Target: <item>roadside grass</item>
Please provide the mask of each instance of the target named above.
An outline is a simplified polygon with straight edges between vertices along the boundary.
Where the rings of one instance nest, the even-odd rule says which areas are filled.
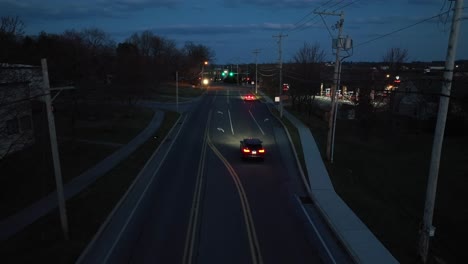
[[[101,225],[128,188],[146,162],[178,119],[179,114],[174,112],[167,112],[160,128],[154,135],[156,139],[152,137],[135,151],[129,158],[123,161],[116,167],[78,195],[67,201],[67,210],[69,219],[70,239],[65,241],[60,227],[58,210],[50,213],[8,240],[0,243],[0,260],[4,263],[74,263]]]
[[[41,147],[39,146],[34,146],[13,155],[3,162],[1,167],[2,175],[0,178],[0,186],[2,186],[0,205],[0,219],[5,218],[30,205],[37,200],[46,196],[56,189],[56,187],[51,156],[50,145]],[[63,181],[67,182],[77,176],[83,171],[109,155],[118,148],[86,143],[79,143],[61,144],[59,148],[59,152],[61,156],[61,164]]]
[[[151,90],[148,96],[149,99],[161,102],[176,102],[176,85],[174,81],[170,83],[162,83],[159,87],[151,89]],[[188,101],[201,95],[206,91],[206,88],[192,87],[192,85],[185,83],[179,83],[178,89],[178,93],[179,101],[180,102]]]
[[[314,116],[308,116],[303,113],[289,111],[309,126],[316,140],[336,191],[360,218],[401,263],[418,263],[417,252],[420,225],[422,218],[433,136],[428,133],[394,132],[384,131],[377,125],[368,137],[363,137],[362,129],[354,121],[337,120],[334,163],[330,164],[325,158],[327,123]],[[431,263],[442,261],[449,263],[457,263],[464,258],[464,239],[468,234],[464,226],[468,221],[468,211],[464,194],[468,181],[468,156],[465,148],[468,144],[467,137],[446,137],[444,141],[434,219],[434,225],[437,229],[431,248]]]
[[[149,122],[153,115],[153,111],[149,109],[126,105],[108,104],[91,104],[81,103],[77,108],[78,116],[73,120],[71,117],[71,109],[64,106],[63,112],[57,113],[56,117],[58,136],[67,139],[82,139],[86,140],[125,144],[131,139],[135,137]]]
[[[147,126],[153,115],[153,110],[124,106],[107,105],[103,106],[80,104],[80,110],[72,128],[66,106],[58,105],[60,112],[56,113],[56,129],[59,142],[59,148],[62,177],[65,184],[111,154],[118,149],[118,145],[110,145],[106,143],[126,143],[136,136],[143,128]],[[1,162],[0,167],[2,174],[0,178],[0,186],[9,186],[2,190],[0,197],[0,218],[4,218],[28,206],[35,201],[47,195],[56,189],[53,168],[48,131],[44,126],[45,118],[39,118],[41,125],[36,125],[36,143],[29,148],[11,155]],[[89,140],[98,142],[87,142],[81,140]]]
[[[286,118],[281,118],[280,115],[279,111],[275,108],[270,107],[270,109],[271,113],[281,120],[288,131],[295,148],[297,156],[301,165],[301,167],[305,174],[307,174],[307,167],[306,169],[302,145],[300,139],[299,133],[296,127]],[[306,175],[306,179],[309,180],[307,176]]]

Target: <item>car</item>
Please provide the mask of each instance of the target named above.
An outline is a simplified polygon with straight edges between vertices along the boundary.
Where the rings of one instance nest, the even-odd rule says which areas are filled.
[[[246,101],[252,101],[256,100],[256,99],[255,95],[249,94],[246,95],[242,98]]]
[[[246,138],[240,141],[240,153],[241,157],[243,160],[250,159],[258,159],[263,161],[264,159],[265,154],[265,150],[263,147],[262,142],[260,139],[256,138]]]

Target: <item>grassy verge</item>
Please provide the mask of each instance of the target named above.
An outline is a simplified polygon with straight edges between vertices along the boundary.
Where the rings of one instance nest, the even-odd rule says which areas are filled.
[[[418,233],[422,217],[433,136],[425,133],[392,132],[380,130],[377,125],[369,136],[363,136],[364,132],[354,121],[338,120],[335,145],[334,163],[330,164],[324,160],[336,191],[360,218],[401,263],[418,263],[417,253]],[[468,184],[468,170],[466,166],[468,159],[464,146],[468,146],[468,139],[464,137],[447,137],[444,142],[434,220],[434,225],[437,229],[431,248],[431,263],[456,263],[463,259],[463,242],[468,233],[463,227],[468,220],[468,212],[465,205],[464,191]],[[319,146],[323,158],[325,154],[327,124],[318,118],[291,111],[294,114],[309,126]]]
[[[176,102],[176,83],[162,83],[159,87],[152,89],[148,97],[150,99],[162,102]],[[178,91],[179,101],[180,102],[191,100],[203,94],[207,90],[204,88],[196,87],[192,87],[192,85],[181,83],[179,83]]]
[[[131,107],[110,105],[102,106],[82,104],[72,127],[67,108],[59,106],[60,112],[56,113],[57,134],[59,141],[59,148],[62,176],[65,183],[78,176],[117,150],[119,146],[113,143],[126,143],[136,136],[143,128],[147,126],[153,115],[152,110]],[[36,143],[28,149],[15,153],[0,162],[1,173],[0,178],[0,186],[9,186],[2,190],[0,197],[0,218],[6,217],[22,209],[56,189],[48,134],[48,130],[43,129],[38,125],[36,129]],[[39,122],[43,125],[46,121],[44,119]],[[83,141],[84,140],[96,141],[95,143]]]
[[[72,139],[81,140],[101,141],[104,142],[125,144],[141,132],[142,128],[148,124],[153,115],[153,111],[149,109],[132,106],[112,104],[87,104],[83,103],[79,105],[79,110],[75,110],[77,117],[73,120],[71,117],[71,110],[67,108],[68,112],[60,113],[56,114],[58,136],[68,140]]]
[[[417,254],[420,223],[422,218],[433,136],[431,132],[415,131],[410,127],[398,127],[393,130],[387,130],[389,126],[381,123],[390,122],[383,118],[375,124],[370,132],[365,132],[356,121],[338,120],[336,133],[334,163],[330,164],[326,159],[327,122],[318,117],[287,109],[309,127],[316,141],[336,191],[358,216],[401,263],[420,263]],[[465,191],[468,186],[468,157],[466,150],[468,140],[467,136],[450,136],[446,135],[442,152],[433,224],[437,229],[431,244],[430,263],[459,263],[464,261],[464,238],[468,236],[468,232],[464,227],[468,220]],[[293,137],[294,142],[298,139]]]
[[[298,159],[305,174],[307,174],[307,170],[305,164],[304,156],[302,146],[300,139],[299,133],[296,127],[286,118],[280,118],[280,116],[279,111],[275,108],[271,108],[271,112],[278,118],[281,119],[281,120],[288,131],[295,148]],[[308,180],[308,178],[306,175],[306,179]]]
[[[118,201],[126,191],[143,166],[179,117],[179,113],[166,112],[165,118],[160,128],[155,134],[158,139],[151,138],[139,148],[126,160],[122,162],[115,168],[77,196],[67,202],[70,232],[70,241],[63,241],[57,210],[49,214],[10,239],[0,244],[0,260],[4,263],[70,263],[74,262],[111,211]]]

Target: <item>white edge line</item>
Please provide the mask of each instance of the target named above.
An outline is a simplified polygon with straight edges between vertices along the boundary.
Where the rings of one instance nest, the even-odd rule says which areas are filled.
[[[163,140],[158,147],[153,153],[144,166],[140,171],[139,175],[137,177],[133,182],[124,195],[113,209],[99,229],[94,236],[91,241],[86,248],[80,255],[76,263],[82,263],[83,259],[88,253],[94,245],[99,237],[100,237],[106,228],[118,209],[119,209],[123,202],[127,197],[138,181],[141,175],[140,173],[145,170],[145,169],[153,158],[157,154],[169,135],[170,135],[177,125],[182,117],[182,114],[177,120],[174,125]],[[157,169],[153,175],[151,181],[153,180],[154,176],[159,168],[163,162],[162,161],[160,165]],[[112,251],[115,246],[115,242],[111,249]],[[177,137],[179,133],[182,128],[181,128],[175,137]],[[120,232],[118,237],[120,238],[122,232]],[[184,121],[185,121],[188,116],[185,116]],[[167,152],[163,159],[164,160],[167,155]],[[174,141],[174,139],[171,144],[171,148]],[[128,224],[128,221],[125,225],[125,228]],[[105,259],[108,260],[108,254]],[[131,214],[133,216],[133,210]],[[139,203],[141,199],[137,202]]]
[[[123,227],[120,231],[111,248],[106,256],[103,263],[107,263],[109,257],[113,251],[117,243],[118,243],[123,232],[127,227],[135,212],[144,196],[145,196],[148,189],[151,184],[147,184],[143,192],[140,196],[136,204],[133,208]],[[167,152],[164,155],[161,161],[158,166],[155,170],[151,178],[150,182],[153,182],[155,176],[164,162],[173,145],[176,140],[175,140],[181,132],[182,128],[180,128],[173,140],[172,140]],[[188,116],[187,114],[184,119],[184,123]],[[165,141],[167,137],[171,133],[168,133],[164,141]],[[161,146],[163,142],[162,141],[160,146]],[[145,168],[146,167],[146,163],[144,167]]]
[[[251,111],[249,109],[249,112],[254,121],[257,125],[263,135],[265,135],[264,131],[262,129],[259,124],[256,120]]]
[[[228,108],[228,112],[230,124],[231,127],[232,135],[234,135],[233,125],[232,122],[230,110]]]
[[[317,228],[306,211],[302,203],[299,199],[298,196],[295,195],[295,197],[301,208],[304,214],[307,218],[310,224],[313,228],[321,243],[325,249],[326,251],[328,256],[332,262],[332,263],[336,264],[337,263],[333,256],[333,255],[330,251],[321,235],[318,230]]]

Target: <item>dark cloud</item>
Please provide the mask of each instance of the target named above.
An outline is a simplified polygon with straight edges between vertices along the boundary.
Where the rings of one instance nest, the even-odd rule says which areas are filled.
[[[346,24],[350,27],[358,27],[364,25],[382,25],[405,26],[409,26],[413,24],[418,23],[431,17],[437,14],[433,14],[425,17],[419,16],[405,16],[401,15],[387,16],[374,16],[355,18],[349,19],[348,24]],[[442,19],[446,17],[442,15],[442,16],[438,17],[434,17],[434,18],[424,22],[424,24],[429,23],[440,23]]]
[[[0,16],[19,16],[25,20],[33,21],[37,19],[48,20],[62,20],[93,17],[125,17],[127,13],[144,9],[157,7],[162,8],[173,8],[179,5],[182,0],[95,0],[70,1],[48,0],[39,1],[31,0],[24,0],[20,1],[10,0],[0,0]]]
[[[214,24],[196,25],[184,24],[167,26],[155,27],[151,29],[154,33],[158,34],[169,35],[208,35],[231,34],[246,34],[261,31],[268,31],[277,32],[281,30],[287,29],[292,27],[292,25],[288,25],[273,23],[263,23],[259,24],[226,24],[224,25]]]
[[[236,8],[240,7],[251,8],[254,6],[271,9],[274,8],[290,8],[297,9],[308,8],[308,9],[317,7],[317,6],[325,1],[322,0],[224,0],[224,7],[236,7]]]
[[[408,0],[408,4],[415,5],[422,5],[426,6],[428,5],[433,6],[442,5],[445,0]]]

